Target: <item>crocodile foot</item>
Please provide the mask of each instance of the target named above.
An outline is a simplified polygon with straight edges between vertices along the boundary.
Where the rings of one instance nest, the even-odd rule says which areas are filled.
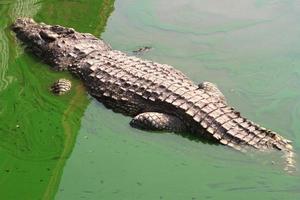
[[[71,81],[70,81],[66,79],[60,79],[58,80],[54,83],[53,84],[50,88],[50,91],[55,94],[58,95],[62,95],[70,91],[72,84],[71,86]]]
[[[130,123],[132,127],[144,130],[159,131],[181,132],[182,132],[186,131],[186,127],[182,121],[180,119],[175,116],[162,113],[152,112],[146,112],[138,115],[134,117]]]

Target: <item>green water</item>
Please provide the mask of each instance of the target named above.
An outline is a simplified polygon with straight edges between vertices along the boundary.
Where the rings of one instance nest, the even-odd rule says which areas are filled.
[[[77,30],[100,35],[115,48],[129,53],[142,46],[153,46],[152,50],[144,54],[143,57],[176,66],[196,82],[207,80],[217,83],[227,97],[228,102],[254,121],[271,128],[293,141],[296,153],[300,153],[299,131],[300,127],[300,25],[300,2],[296,0],[200,0],[172,1],[160,0],[74,1],[0,0],[0,183],[0,199],[55,199],[59,200],[94,199],[117,200],[150,199],[190,200],[207,199],[300,199],[300,179],[299,172],[290,175],[283,171],[279,153],[264,155],[253,153],[243,155],[221,145],[211,145],[170,133],[151,133],[133,129],[128,125],[130,118],[114,113],[86,95],[82,86],[77,80],[73,80],[74,86],[70,94],[60,97],[52,96],[48,91],[49,86],[56,78],[69,77],[66,73],[54,73],[46,66],[23,51],[14,38],[8,26],[17,16],[31,16],[40,21],[75,27]]]
[[[56,194],[66,160],[72,151],[81,123],[81,119],[89,101],[82,86],[77,80],[73,80],[74,86],[71,93],[61,97],[53,96],[49,91],[49,86],[57,79],[63,77],[71,77],[66,73],[56,73],[52,71],[45,65],[24,52],[11,33],[9,26],[17,17],[26,16],[50,23],[56,23],[76,27],[79,31],[90,32],[98,36],[103,31],[108,17],[113,9],[113,1],[101,0],[92,1],[88,4],[81,1],[40,1],[34,0],[28,1],[17,0],[13,1],[0,1],[0,50],[1,54],[0,61],[0,173],[0,199],[53,199]]]

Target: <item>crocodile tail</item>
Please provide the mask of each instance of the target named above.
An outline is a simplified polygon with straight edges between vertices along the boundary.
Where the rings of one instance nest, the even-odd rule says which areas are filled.
[[[222,108],[218,108],[205,116],[200,122],[201,126],[216,139],[220,141],[223,144],[239,149],[240,146],[246,145],[251,146],[258,149],[273,149],[271,148],[282,150],[289,149],[291,148],[290,141],[282,137],[276,133],[270,130],[264,128],[241,116],[239,112],[235,111],[233,107],[224,107]]]
[[[293,148],[290,141],[284,138],[278,134],[272,131],[262,127],[247,119],[241,116],[234,108],[225,106],[225,107],[217,109],[206,115],[200,122],[201,126],[211,135],[221,143],[241,151],[245,151],[244,146],[250,146],[257,149],[261,150],[276,149],[283,151],[286,162],[286,169],[294,168],[295,164]]]

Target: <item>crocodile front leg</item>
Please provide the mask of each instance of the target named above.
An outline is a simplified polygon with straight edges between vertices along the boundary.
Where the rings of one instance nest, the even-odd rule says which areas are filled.
[[[186,127],[184,123],[178,118],[175,116],[167,114],[155,112],[146,112],[138,115],[134,117],[130,123],[132,127],[144,130],[159,131],[181,132],[182,132],[186,131]]]

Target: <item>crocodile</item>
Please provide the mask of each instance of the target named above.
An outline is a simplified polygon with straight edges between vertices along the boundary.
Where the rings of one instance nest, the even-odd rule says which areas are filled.
[[[67,70],[72,74],[82,80],[89,94],[102,103],[108,108],[133,118],[129,125],[136,128],[155,131],[163,130],[177,132],[187,132],[210,141],[228,146],[240,151],[250,148],[263,151],[272,150],[279,150],[285,153],[289,167],[294,165],[293,155],[293,148],[290,140],[286,139],[275,132],[265,128],[247,119],[227,103],[225,98],[215,84],[208,82],[196,84],[180,71],[169,65],[143,59],[133,56],[129,56],[119,50],[114,50],[102,40],[88,33],[79,33],[72,28],[68,28],[58,25],[48,25],[44,23],[38,23],[30,18],[20,18],[15,21],[11,28],[25,45],[28,50],[48,64],[55,70]]]

